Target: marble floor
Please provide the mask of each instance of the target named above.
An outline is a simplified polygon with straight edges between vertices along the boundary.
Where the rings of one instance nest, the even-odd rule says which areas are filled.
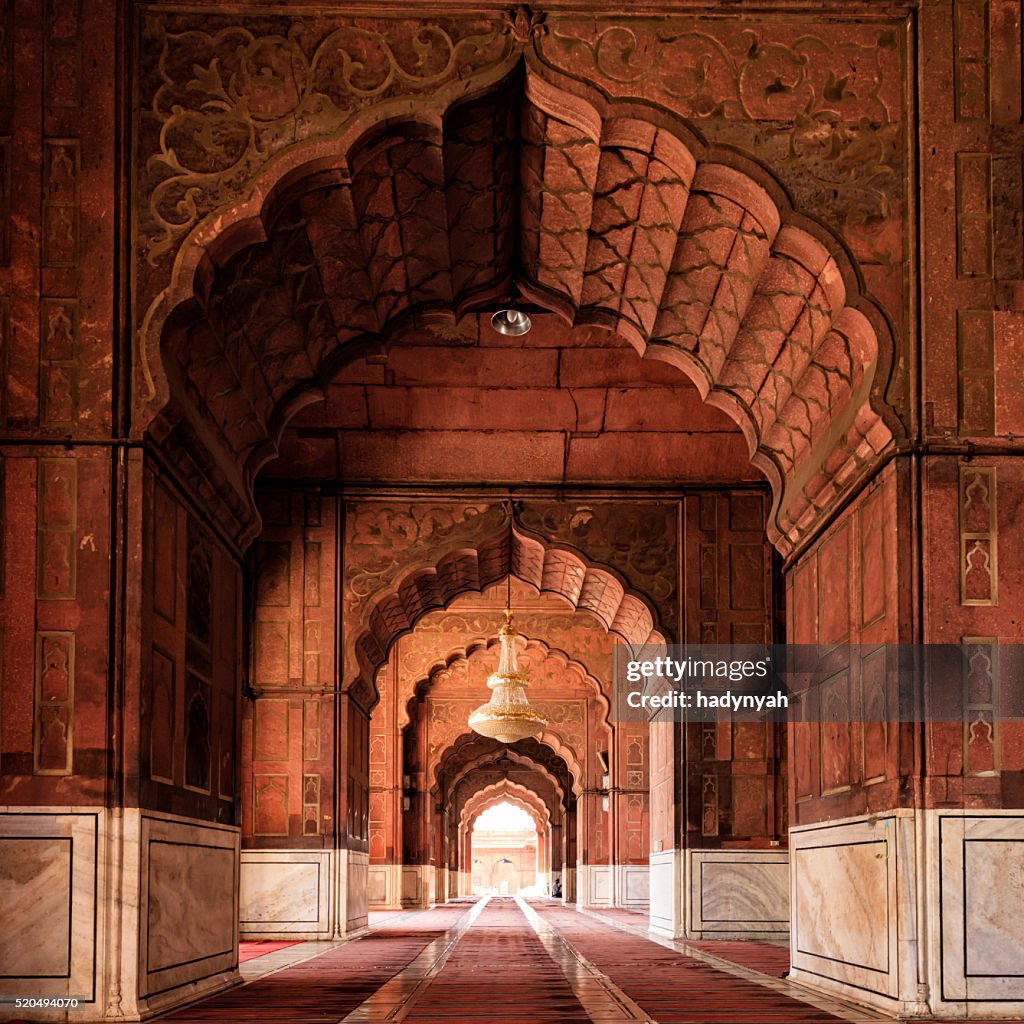
[[[349,942],[299,943],[256,956],[241,965],[245,985],[164,1017],[179,1024],[290,1022],[303,1024],[617,1024],[622,1021],[652,1024],[864,1024],[890,1018],[816,995],[781,978],[789,964],[786,948],[765,943],[708,942],[686,943],[649,938],[644,917],[624,911],[579,912],[556,901],[493,897],[453,902],[430,910],[386,913],[371,919],[369,934]]]

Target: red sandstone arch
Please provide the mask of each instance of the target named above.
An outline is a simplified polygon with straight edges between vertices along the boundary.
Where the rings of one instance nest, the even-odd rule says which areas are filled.
[[[454,773],[449,781],[448,788],[453,791],[458,787],[460,783],[474,772],[503,759],[508,759],[531,771],[535,771],[552,785],[553,791],[559,799],[564,800],[566,792],[561,782],[548,768],[529,757],[510,748],[503,750],[490,750],[473,756],[463,764]],[[434,782],[437,783],[437,776],[447,767],[447,763],[460,749],[460,741],[464,737],[459,737],[443,755],[436,766]],[[573,778],[571,766],[567,766],[571,780]]]
[[[538,747],[547,749],[561,764],[556,764],[554,771],[528,752],[521,751],[468,732],[457,737],[437,760],[432,785],[435,789],[440,783],[442,774],[452,770],[453,764],[458,764],[449,780],[450,786],[455,786],[470,772],[497,761],[508,759],[530,770],[536,770],[551,783],[564,798],[581,793],[585,782],[580,764],[566,759],[566,753],[556,749],[550,740],[545,742],[536,739]],[[556,771],[560,772],[563,767],[566,776],[564,781],[558,778]]]
[[[534,587],[537,591],[562,597],[570,608],[590,611],[607,629],[631,645],[665,642],[665,632],[659,628],[652,605],[647,599],[629,589],[626,581],[610,567],[591,562],[580,552],[548,544],[512,526],[474,548],[462,547],[442,553],[436,565],[411,571],[386,592],[378,596],[364,618],[354,643],[354,652],[363,677],[372,681],[398,638],[409,632],[424,614],[447,606],[462,593],[479,592],[511,575]]]
[[[540,798],[526,787],[506,779],[481,788],[466,801],[460,815],[459,827],[461,832],[472,832],[477,818],[489,808],[507,802],[523,809],[534,820],[539,836],[551,825],[551,811]]]
[[[482,651],[496,651],[501,643],[495,636],[472,642],[464,647],[455,649],[440,657],[428,668],[423,678],[411,681],[407,699],[400,707],[398,729],[406,727],[410,721],[410,708],[413,700],[431,686],[436,674],[450,669],[462,661],[468,662],[474,655]],[[580,679],[591,687],[594,695],[604,712],[604,722],[608,723],[611,710],[610,698],[602,688],[600,682],[589,670],[585,664],[570,657],[566,652],[549,646],[543,639],[524,637],[523,647],[528,651],[541,651],[546,659],[551,658],[579,673]]]
[[[311,145],[305,165],[297,149],[252,190],[262,203],[203,222],[178,253],[173,284],[143,326],[153,381],[163,370],[169,386],[155,382],[149,429],[207,498],[220,503],[227,528],[244,547],[258,529],[250,488],[261,465],[274,455],[284,425],[349,359],[387,345],[407,324],[443,320],[491,306],[514,291],[575,324],[594,324],[619,332],[640,352],[674,363],[696,384],[704,398],[728,411],[744,431],[753,461],[772,481],[775,499],[769,534],[784,553],[839,492],[854,482],[893,439],[876,407],[891,357],[884,316],[858,293],[857,274],[836,239],[794,214],[769,176],[752,164],[704,145],[679,120],[666,113],[556,86],[533,56],[505,78],[445,108],[387,120],[377,111],[330,146]]]
[[[537,795],[525,787],[506,779],[481,788],[469,798],[463,806],[457,827],[458,858],[460,864],[468,875],[472,877],[472,838],[476,820],[487,809],[502,803],[509,803],[525,811],[532,819],[536,829],[539,870],[546,873],[552,860],[551,837],[553,822],[551,811]]]

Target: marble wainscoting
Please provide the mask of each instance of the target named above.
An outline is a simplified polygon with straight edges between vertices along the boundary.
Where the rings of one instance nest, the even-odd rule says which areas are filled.
[[[577,903],[577,870],[576,866],[569,866],[565,865],[561,872],[561,876],[563,895],[563,903]]]
[[[578,864],[576,872],[577,892],[577,901],[580,906],[604,908],[612,906],[612,882],[613,870],[611,866],[607,864],[590,865],[586,864]]]
[[[651,932],[666,938],[675,939],[683,937],[685,925],[683,912],[684,896],[684,851],[674,849],[649,854],[649,928]]]
[[[77,1020],[99,1020],[105,1016],[104,953],[105,904],[102,898],[106,835],[106,812],[67,808],[34,808],[0,807],[0,904],[5,914],[0,936],[0,996],[8,1000],[17,997],[76,997],[80,1007],[71,1014]],[[31,1011],[32,1020],[66,1019],[64,1012]]]
[[[135,933],[135,948],[126,940],[121,949],[121,984],[125,994],[125,1019],[144,1018],[241,982],[238,967],[239,872],[240,834],[237,828],[146,811],[124,811],[124,879],[122,905],[124,934]],[[138,878],[137,906],[132,906],[129,879]],[[136,1007],[128,1006],[126,993],[136,993]]]
[[[433,891],[433,868],[429,865],[413,864],[415,865],[400,865],[400,905],[403,909],[424,908],[431,906],[431,895]]]
[[[626,909],[647,912],[650,900],[650,869],[647,863],[637,865],[616,865],[614,869],[615,875],[615,900],[614,905]]]
[[[399,864],[379,864],[369,863],[367,874],[367,881],[368,910],[383,910],[398,909],[402,908],[401,893],[403,866]]]
[[[786,940],[789,936],[789,898],[790,876],[788,851],[773,849],[687,850],[687,891],[690,896],[686,935],[690,938],[736,938]]]
[[[332,853],[327,850],[261,850],[241,851],[240,880],[240,936],[242,940],[282,939],[327,940],[333,935],[332,898]]]
[[[791,979],[897,1015],[919,1015],[928,1011],[918,985],[917,892],[918,873],[914,811],[895,811],[884,814],[790,829],[791,885]]]
[[[365,930],[368,926],[368,901],[367,897],[369,857],[367,852],[342,849],[337,851],[339,882],[338,886],[339,904],[337,919],[339,926],[336,931],[337,936],[350,937]]]
[[[927,837],[929,1001],[934,1014],[947,1017],[1024,1017],[1024,811],[934,811],[926,812],[925,833]]]

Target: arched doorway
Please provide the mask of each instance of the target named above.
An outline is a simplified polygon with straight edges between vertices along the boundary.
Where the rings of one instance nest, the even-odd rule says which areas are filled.
[[[234,654],[246,657],[251,705],[243,709],[242,921],[256,933],[276,932],[266,907],[295,910],[286,934],[347,935],[362,927],[376,883],[370,851],[375,813],[394,819],[432,799],[431,780],[386,768],[399,757],[396,731],[375,746],[370,724],[379,698],[379,673],[395,644],[426,615],[511,573],[562,596],[626,640],[772,635],[774,596],[767,537],[790,553],[892,440],[879,396],[890,361],[886,324],[862,294],[854,266],[830,234],[795,214],[770,174],[729,147],[716,150],[676,118],[579,88],[521,49],[529,40],[515,35],[512,50],[457,103],[447,92],[385,116],[375,107],[345,126],[329,147],[297,144],[263,171],[246,202],[197,226],[179,248],[169,286],[146,309],[142,369],[152,400],[140,404],[139,421],[156,453],[145,486],[197,509],[228,558],[238,558],[258,533]],[[611,859],[595,865],[566,856],[564,891],[598,903],[626,891],[641,905],[650,886],[677,932],[689,897],[679,892],[689,831],[702,843],[770,843],[785,827],[778,797],[783,750],[768,734],[685,737],[678,730],[664,741],[632,738],[605,752],[616,771],[585,771],[575,841],[653,864],[617,879]],[[433,875],[415,882],[416,898],[444,899],[457,847],[441,828],[414,853]],[[514,352],[488,332],[488,312],[511,298],[533,305],[538,333]],[[505,529],[504,499],[525,483],[521,529]],[[553,418],[529,418],[546,405],[489,391],[549,390]],[[481,446],[452,455],[440,439],[468,426]],[[511,443],[492,427],[527,421]],[[386,849],[403,866],[398,892],[406,893],[406,852]],[[471,197],[485,197],[467,237]],[[398,484],[400,496],[381,500],[373,489]],[[633,385],[662,390],[653,405]],[[415,440],[426,422],[428,455]],[[146,541],[157,549],[155,514]],[[231,651],[219,651],[225,679]]]
[[[505,799],[480,812],[473,821],[468,833],[468,857],[472,866],[471,891],[472,895],[537,895],[547,886],[541,876],[540,838],[537,821],[520,805]]]

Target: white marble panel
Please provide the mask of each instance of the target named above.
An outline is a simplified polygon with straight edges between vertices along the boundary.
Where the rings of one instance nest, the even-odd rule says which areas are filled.
[[[650,854],[649,862],[649,929],[660,935],[671,938],[681,937],[683,933],[683,851],[673,849]]]
[[[783,938],[789,933],[789,851],[773,850],[688,850],[690,904],[688,930],[690,937],[748,937]]]
[[[932,987],[935,1012],[959,1016],[1024,1016],[1024,815],[1018,812],[938,812],[930,812],[929,836],[936,849],[931,862],[937,866],[930,883],[933,899],[942,905],[938,918],[940,933],[931,943],[933,972]]]
[[[429,881],[424,866],[420,865],[401,865],[401,906],[406,907],[425,907],[429,905],[429,898],[427,885]]]
[[[139,852],[142,883],[139,894],[139,995],[149,1000],[201,979],[237,970],[239,859],[239,830],[186,819],[178,819],[143,812],[139,827]]]
[[[607,907],[611,905],[611,868],[607,865],[586,865],[580,864],[577,868],[577,883],[580,893],[583,897],[582,905],[586,906]]]
[[[884,840],[880,837],[872,840],[800,848],[794,851],[798,899],[796,922],[799,952],[807,956],[824,958],[882,974],[889,973],[889,934],[890,908]]]
[[[368,878],[367,889],[369,910],[390,909],[394,900],[395,878],[396,868],[400,869],[398,865],[376,864],[370,864],[368,868]]]
[[[790,831],[792,923],[791,936],[791,978],[894,1013],[919,1013],[922,1009],[917,976],[915,823],[912,811],[894,811],[889,814],[798,828]]]
[[[342,850],[338,852],[341,859],[341,866],[346,883],[346,894],[345,915],[339,915],[339,919],[345,921],[345,933],[349,934],[366,928],[368,923],[367,885],[368,869],[368,854],[362,851]]]
[[[331,852],[319,850],[261,850],[241,852],[240,899],[240,934],[246,940],[297,937],[307,939],[325,939],[330,937],[330,886]]]
[[[618,875],[618,905],[629,909],[646,910],[649,904],[650,886],[650,869],[648,865],[620,865],[616,868]]]
[[[80,999],[84,1010],[97,1005],[97,978],[94,970],[95,936],[100,922],[96,887],[102,835],[101,814],[24,809],[22,814],[13,809],[0,813],[0,904],[5,916],[0,935],[0,996],[73,996]]]

